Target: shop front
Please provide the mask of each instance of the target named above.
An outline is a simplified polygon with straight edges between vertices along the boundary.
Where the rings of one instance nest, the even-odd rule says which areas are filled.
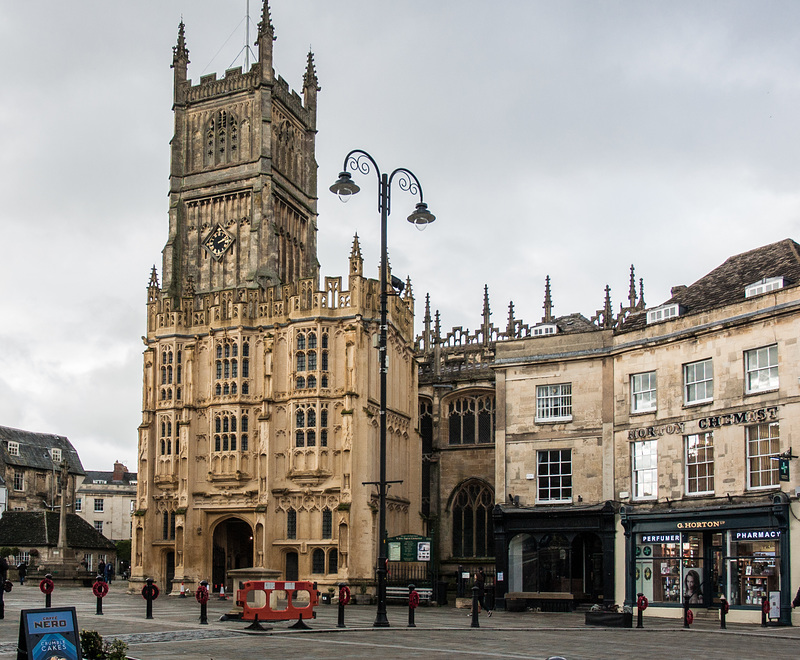
[[[496,586],[497,606],[504,609],[506,594],[512,594],[544,608],[571,609],[579,603],[614,603],[614,589],[615,508],[610,501],[603,504],[569,509],[553,507],[526,508],[496,505],[494,512],[497,581]]]
[[[760,500],[758,504],[710,509],[672,509],[637,512],[633,506],[621,509],[621,520],[626,536],[626,604],[634,604],[639,593],[646,595],[652,606],[681,608],[687,600],[692,608],[720,608],[723,598],[727,599],[732,611],[753,612],[752,621],[760,621],[763,601],[777,595],[780,605],[779,624],[790,625],[792,593],[788,578],[789,572],[789,501],[782,492]]]

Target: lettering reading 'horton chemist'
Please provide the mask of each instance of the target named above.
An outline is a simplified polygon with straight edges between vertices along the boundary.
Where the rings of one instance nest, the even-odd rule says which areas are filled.
[[[750,424],[777,420],[778,406],[770,407],[703,418],[698,421],[698,425],[700,429],[711,429],[736,424]]]

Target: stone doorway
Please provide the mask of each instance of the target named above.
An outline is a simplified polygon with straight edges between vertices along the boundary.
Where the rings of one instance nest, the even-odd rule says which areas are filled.
[[[224,583],[226,592],[230,592],[234,586],[227,576],[227,572],[232,569],[253,567],[254,563],[254,555],[253,532],[251,526],[241,519],[231,518],[217,525],[213,535],[213,556],[212,577],[214,586],[217,590],[219,585]]]

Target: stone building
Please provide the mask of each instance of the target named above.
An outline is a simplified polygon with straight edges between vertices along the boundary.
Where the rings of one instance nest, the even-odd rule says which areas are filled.
[[[132,513],[135,507],[137,487],[137,474],[129,472],[125,465],[116,460],[113,471],[87,471],[84,477],[78,479],[78,485],[76,490],[75,513],[94,526],[95,529],[112,541],[131,540],[132,532]]]
[[[74,501],[75,480],[83,475],[84,471],[78,454],[68,438],[52,434],[38,433],[0,426],[0,475],[5,481],[7,489],[7,511],[30,511],[55,510],[61,504],[62,463],[66,463],[69,476],[67,503],[70,508]]]
[[[500,603],[508,592],[553,600],[597,600],[631,604],[641,592],[666,616],[688,598],[693,608],[716,609],[726,597],[734,620],[760,621],[762,599],[774,592],[781,606],[780,622],[790,623],[793,586],[789,577],[799,569],[788,539],[797,531],[798,479],[792,465],[791,438],[796,432],[800,394],[796,324],[800,310],[800,245],[786,240],[734,256],[689,287],[674,287],[670,300],[650,310],[634,294],[626,311],[614,318],[608,303],[590,325],[572,335],[559,324],[555,335],[507,342],[496,348],[497,399],[495,545]]]
[[[311,52],[308,57],[301,97],[272,68],[274,30],[264,1],[257,39],[259,61],[248,71],[229,69],[221,80],[210,74],[194,85],[187,79],[188,51],[181,23],[173,56],[175,129],[172,146],[168,237],[163,253],[161,284],[154,267],[148,290],[143,392],[143,418],[139,431],[139,479],[133,532],[132,583],[154,576],[164,589],[183,583],[190,589],[202,580],[233,587],[232,570],[333,584],[343,580],[372,582],[377,554],[377,490],[368,483],[378,480],[379,376],[373,337],[379,330],[379,283],[365,277],[357,236],[349,258],[347,279],[326,277],[320,287],[317,257],[317,171],[315,148],[318,83]],[[389,296],[388,382],[388,479],[394,481],[387,500],[389,535],[420,532],[420,444],[417,432],[417,377],[413,351],[413,300],[409,285],[402,296]]]

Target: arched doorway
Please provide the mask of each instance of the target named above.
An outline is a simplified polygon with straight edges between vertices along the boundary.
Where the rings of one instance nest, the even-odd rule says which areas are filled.
[[[288,551],[285,556],[285,579],[288,581],[295,581],[299,579],[299,569],[298,554],[293,551]]]
[[[234,569],[252,567],[254,563],[254,555],[253,532],[249,524],[240,519],[230,518],[217,525],[214,531],[213,538],[212,580],[215,588],[220,584],[224,584],[227,590],[233,589],[227,577],[227,571]]]

